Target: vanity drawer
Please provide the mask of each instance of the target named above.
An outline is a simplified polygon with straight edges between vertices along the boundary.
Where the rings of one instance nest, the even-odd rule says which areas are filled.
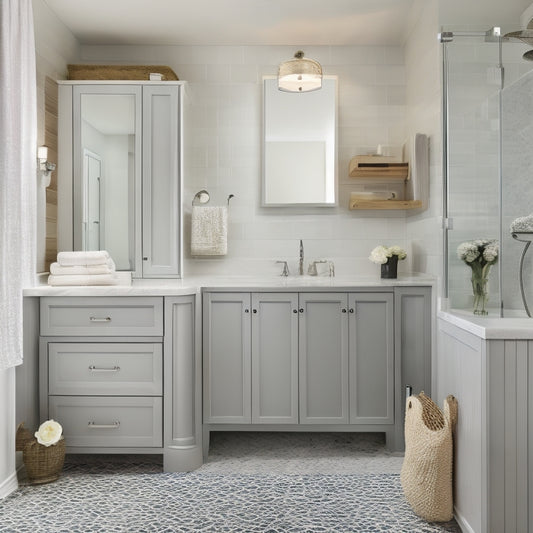
[[[162,343],[58,343],[52,342],[48,344],[49,395],[102,395],[125,396],[131,395],[148,396],[162,395]]]
[[[65,396],[49,396],[49,417],[61,423],[67,447],[83,446],[96,447],[162,447],[162,399],[158,397],[87,397]]]
[[[40,331],[42,336],[163,336],[163,298],[157,297],[41,297],[40,302]]]

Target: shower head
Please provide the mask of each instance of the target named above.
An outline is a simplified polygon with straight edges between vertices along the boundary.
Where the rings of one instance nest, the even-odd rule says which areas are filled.
[[[523,42],[529,45],[533,46],[533,29],[525,29],[523,30],[515,31],[507,33],[503,37],[504,39],[513,40],[518,40]]]
[[[517,40],[522,42],[530,46],[533,46],[533,29],[529,28],[523,30],[510,32],[504,35],[503,38],[509,40]],[[529,61],[533,61],[533,50],[529,50],[523,54],[522,58]]]

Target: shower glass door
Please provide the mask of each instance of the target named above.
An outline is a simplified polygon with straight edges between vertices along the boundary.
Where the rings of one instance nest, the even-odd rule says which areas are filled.
[[[443,43],[443,68],[445,125],[444,180],[447,185],[445,208],[446,226],[447,290],[450,308],[464,310],[471,315],[474,305],[473,274],[475,270],[457,256],[460,244],[475,242],[474,246],[480,245],[479,241],[500,240],[500,169],[501,165],[500,132],[500,99],[503,71],[501,67],[501,44],[499,38],[487,38],[483,32],[473,33],[472,37],[454,34],[450,42]],[[489,268],[487,289],[488,299],[486,309],[491,315],[500,313],[500,295],[499,270],[501,262]]]

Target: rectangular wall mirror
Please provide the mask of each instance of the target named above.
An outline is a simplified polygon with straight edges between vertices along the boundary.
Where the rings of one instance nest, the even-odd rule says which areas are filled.
[[[277,78],[264,78],[263,80],[263,160],[262,205],[267,207],[284,206],[335,206],[337,202],[336,193],[337,155],[336,141],[337,91],[337,77],[324,77],[322,88],[313,92],[295,93],[279,91],[277,85]]]

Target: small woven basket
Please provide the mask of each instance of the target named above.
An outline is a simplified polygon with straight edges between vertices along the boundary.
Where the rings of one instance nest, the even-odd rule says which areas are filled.
[[[24,427],[24,421],[17,426],[16,437],[16,451],[23,451],[26,444],[32,441],[34,437],[28,429]]]
[[[31,484],[39,484],[48,483],[57,480],[63,467],[65,456],[65,439],[62,437],[57,443],[48,447],[40,444],[34,439],[26,444],[23,450],[23,461],[25,465],[28,479]]]

